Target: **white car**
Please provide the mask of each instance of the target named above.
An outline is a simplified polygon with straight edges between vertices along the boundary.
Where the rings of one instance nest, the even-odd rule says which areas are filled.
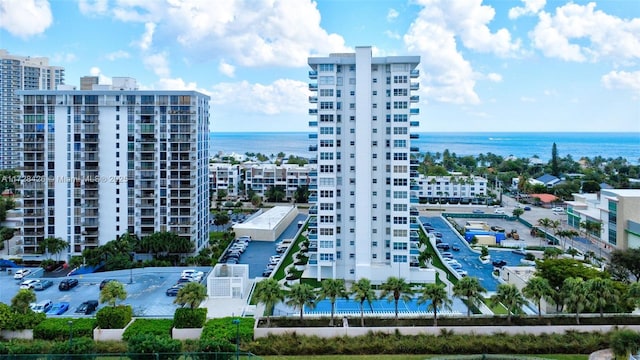
[[[194,269],[186,269],[188,270],[183,270],[181,274],[181,277],[185,277],[196,278],[203,279],[201,278],[205,275],[204,274],[202,271],[198,271]]]
[[[31,272],[29,269],[19,269],[21,270],[17,270],[14,275],[14,279],[20,280],[32,273]]]
[[[35,304],[31,304],[31,308],[34,312],[39,313],[44,313],[46,312],[52,307],[53,303],[51,300],[44,300],[40,302]]]
[[[35,285],[36,284],[40,282],[40,280],[32,279],[28,279],[30,280],[26,280],[20,284],[20,289],[33,289]]]
[[[552,210],[553,212],[557,212],[564,213],[565,209],[564,211],[564,208],[560,207],[553,207]]]
[[[494,211],[495,214],[505,214],[505,213],[504,209],[500,208],[496,208]]]

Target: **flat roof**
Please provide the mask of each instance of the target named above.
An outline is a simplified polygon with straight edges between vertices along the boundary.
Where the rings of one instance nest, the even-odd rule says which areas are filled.
[[[233,226],[234,230],[237,229],[250,229],[273,230],[287,214],[295,208],[294,206],[275,206],[262,214],[243,223],[237,224]]]

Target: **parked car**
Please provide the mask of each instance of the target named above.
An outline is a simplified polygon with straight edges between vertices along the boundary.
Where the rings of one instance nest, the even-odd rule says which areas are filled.
[[[204,276],[204,272],[193,269],[186,269],[188,270],[183,270],[181,274],[181,277],[199,277],[200,279]]]
[[[440,243],[436,245],[437,248],[441,250],[443,250],[445,251],[450,249],[450,245],[447,243]]]
[[[526,205],[523,209],[525,210],[523,211],[531,211],[531,207],[527,206]]]
[[[472,212],[472,213],[477,214],[484,214],[484,211],[480,209],[474,209]]]
[[[273,270],[274,269],[265,268],[263,271],[262,276],[264,277],[268,277],[272,274]]]
[[[50,309],[45,313],[48,315],[60,315],[66,312],[69,308],[69,303],[67,302],[60,302],[52,305]]]
[[[452,245],[451,249],[454,251],[460,251],[460,247],[457,245]]]
[[[492,262],[492,265],[495,267],[501,268],[507,265],[507,262],[504,260],[496,260]]]
[[[182,289],[185,285],[187,283],[178,283],[174,285],[166,290],[166,295],[169,296],[177,296],[178,293],[180,289]]]
[[[444,235],[440,232],[434,232],[435,237],[438,238],[442,238],[443,236]]]
[[[40,280],[32,279],[28,279],[30,280],[26,280],[21,283],[19,288],[22,289],[32,289],[36,283],[40,282]]]
[[[559,212],[563,213],[565,211],[564,208],[560,207],[553,207],[552,210],[554,212]]]
[[[113,279],[105,279],[100,283],[99,288],[101,291],[109,282],[116,281],[117,283],[117,280]]]
[[[19,269],[21,270],[17,270],[14,275],[14,279],[18,280],[22,280],[25,277],[31,274],[31,270],[29,269]]]
[[[35,304],[32,304],[31,308],[34,312],[39,313],[46,313],[52,306],[52,301],[47,299],[39,302]]]
[[[455,270],[461,277],[465,277],[469,274],[468,273],[466,270],[460,269],[455,269]]]
[[[442,251],[441,256],[446,259],[447,258],[451,258],[451,259],[453,258],[453,254],[449,252],[443,252]]]
[[[505,232],[505,229],[499,226],[491,226],[491,230],[493,231],[500,232]]]
[[[505,214],[505,213],[504,209],[500,208],[496,208],[494,211],[495,214]]]
[[[66,278],[68,279],[63,279],[59,284],[58,289],[61,291],[65,291],[69,290],[78,285],[78,280],[74,278]]]
[[[77,309],[76,307],[75,313],[83,314],[88,315],[92,313],[97,309],[98,305],[98,301],[96,300],[90,300],[83,302]]]
[[[46,289],[52,286],[53,284],[54,283],[50,280],[45,279],[38,282],[33,285],[33,289],[37,291],[41,291]]]

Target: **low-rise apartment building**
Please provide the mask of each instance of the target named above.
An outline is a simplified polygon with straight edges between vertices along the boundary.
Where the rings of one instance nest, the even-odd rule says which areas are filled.
[[[420,174],[411,186],[412,196],[417,196],[422,203],[484,203],[487,196],[487,179],[477,176],[450,175],[446,176],[427,176]]]

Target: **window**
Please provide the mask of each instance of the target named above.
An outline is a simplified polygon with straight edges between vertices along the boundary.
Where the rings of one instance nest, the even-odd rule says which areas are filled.
[[[406,114],[394,114],[393,119],[394,122],[407,122],[408,120],[408,115]]]
[[[398,263],[406,263],[407,261],[407,256],[405,255],[393,255],[393,262]]]
[[[334,153],[330,152],[321,152],[320,155],[320,160],[333,160],[334,156],[333,157]]]
[[[393,104],[393,108],[396,109],[407,109],[408,107],[408,102],[404,101],[394,101]]]
[[[322,72],[334,71],[334,64],[319,64],[319,71]]]
[[[334,89],[320,89],[320,96],[323,97],[332,97],[334,94]]]
[[[334,128],[332,127],[320,127],[320,134],[325,135],[329,135],[334,133]]]
[[[320,140],[320,147],[333,147],[333,140]]]
[[[319,240],[320,246],[319,244],[320,248],[332,248],[333,246],[333,241],[327,240],[321,240],[320,242]]]
[[[407,224],[407,218],[405,217],[393,217],[393,223],[396,224]]]
[[[335,78],[332,76],[320,76],[318,81],[319,85],[332,85],[334,84]]]
[[[323,261],[333,261],[333,254],[320,253],[320,260]]]
[[[319,230],[319,234],[323,236],[332,236],[333,234],[333,228],[320,228]]]
[[[330,211],[334,209],[333,203],[320,203],[320,210],[325,211]]]
[[[404,88],[400,88],[402,89],[393,89],[393,95],[396,96],[407,96],[408,94],[408,89]]]
[[[351,85],[355,85],[356,83],[356,79],[354,78],[349,78],[349,84]]]
[[[324,215],[320,216],[320,223],[333,223],[334,221],[334,217],[332,216],[327,215]]]
[[[408,129],[405,127],[394,127],[393,129],[393,133],[396,135],[404,135],[408,134]]]
[[[393,204],[393,207],[394,211],[398,211],[400,212],[407,211],[407,204]]]
[[[393,194],[393,198],[398,199],[406,199],[408,196],[406,191],[394,191]]]
[[[393,242],[393,249],[396,250],[408,250],[407,243],[399,242]]]
[[[334,193],[332,190],[321,190],[320,193],[320,198],[332,198]]]
[[[321,114],[320,117],[320,122],[333,122],[334,116],[333,114]]]
[[[394,153],[394,160],[403,161],[408,159],[407,153]]]
[[[393,180],[394,186],[407,186],[408,182],[409,181],[405,178],[403,178],[397,179],[397,178]]]
[[[393,83],[396,84],[404,84],[408,83],[408,77],[405,75],[395,75],[393,78]]]
[[[406,237],[407,235],[407,230],[405,229],[394,229],[393,232],[393,236],[396,237]]]
[[[397,148],[406,148],[407,141],[405,140],[394,140],[394,147]]]
[[[321,102],[320,105],[320,109],[323,110],[330,110],[334,108],[334,103],[332,102]]]

